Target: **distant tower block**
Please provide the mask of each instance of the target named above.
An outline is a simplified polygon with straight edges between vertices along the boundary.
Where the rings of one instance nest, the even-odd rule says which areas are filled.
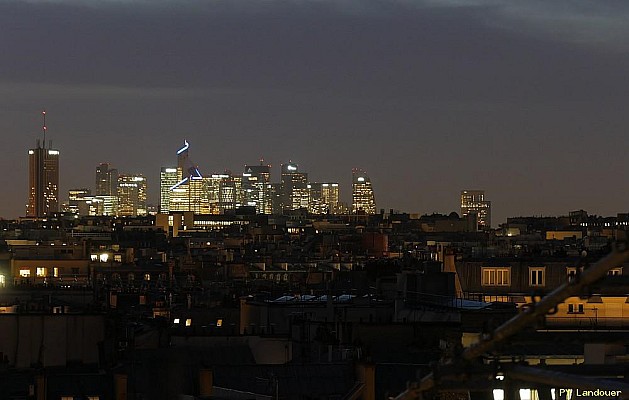
[[[118,170],[111,168],[111,164],[107,163],[100,163],[96,168],[95,195],[100,196],[117,196],[118,186]]]
[[[51,142],[48,143],[48,148],[46,148],[46,134],[47,130],[46,119],[46,111],[42,111],[43,123],[42,129],[43,133],[43,137],[41,142],[37,139],[35,148],[28,151],[29,163],[29,190],[28,203],[26,212],[27,216],[36,217],[43,217],[52,213],[58,212],[59,208],[59,151],[52,148]]]
[[[355,213],[363,212],[366,214],[376,214],[376,206],[374,192],[369,176],[361,169],[353,169],[352,174],[353,178],[352,189],[352,212]]]
[[[265,165],[262,158],[259,165],[245,165],[242,177],[242,182],[244,198],[244,205],[255,207],[258,214],[272,214],[272,199],[270,177],[271,165]]]
[[[491,228],[491,202],[485,200],[485,194],[484,190],[461,190],[461,214],[464,218],[470,215],[476,215],[478,227],[480,229],[486,229]]]

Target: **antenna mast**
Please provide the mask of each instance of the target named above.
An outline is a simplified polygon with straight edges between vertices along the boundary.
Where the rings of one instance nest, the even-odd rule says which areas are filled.
[[[47,129],[46,122],[46,111],[44,110],[42,111],[43,121],[43,146],[41,147],[45,148],[46,142],[46,133]]]

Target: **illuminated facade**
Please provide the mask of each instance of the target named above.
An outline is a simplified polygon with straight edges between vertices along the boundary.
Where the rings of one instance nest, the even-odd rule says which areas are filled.
[[[89,215],[89,208],[87,204],[87,199],[91,198],[91,191],[85,187],[80,189],[72,189],[68,191],[68,211],[72,212],[79,215]]]
[[[29,164],[29,195],[26,215],[33,217],[42,217],[55,212],[59,212],[59,150],[53,149],[50,142],[47,149],[46,146],[45,133],[46,135],[45,110],[42,114],[44,118],[43,128],[44,136],[42,143],[37,139],[36,148],[28,150]]]
[[[201,174],[197,166],[193,164],[189,157],[189,152],[190,144],[184,139],[184,144],[177,152],[177,168],[163,168],[160,177],[160,212],[165,213],[176,211],[191,211],[198,214],[207,214],[211,212],[208,182]]]
[[[369,176],[361,169],[354,169],[352,172],[353,179],[352,190],[352,212],[355,213],[376,214],[376,206],[374,192]]]
[[[243,205],[256,207],[256,213],[261,214],[272,214],[272,197],[270,181],[270,165],[263,165],[263,160],[261,160],[260,165],[246,165],[244,170],[242,179],[243,193]]]
[[[118,215],[118,196],[93,196],[89,201],[89,215],[98,216],[114,216]]]
[[[159,213],[168,213],[170,209],[171,192],[173,187],[182,180],[182,171],[180,168],[168,167],[162,167],[160,174],[160,194]]]
[[[107,163],[101,163],[96,167],[95,196],[117,196],[118,174],[118,169],[111,169],[111,164]]]
[[[227,173],[219,175],[221,179],[219,187],[219,201],[220,209],[222,213],[226,210],[233,210],[243,205],[243,179],[239,176],[234,176],[228,171],[225,172]]]
[[[308,177],[308,173],[299,172],[297,164],[290,162],[281,165],[281,176],[282,192],[281,201],[283,210],[293,210],[303,208],[308,208],[309,200]]]
[[[309,204],[308,209],[311,214],[335,214],[339,212],[339,183],[313,183],[308,185],[309,193]]]
[[[124,175],[120,174],[118,178],[118,200],[117,215],[122,216],[140,216],[147,215],[146,199],[147,187],[146,178],[142,175]]]
[[[463,190],[461,193],[461,216],[466,217],[469,215],[476,215],[478,225],[479,229],[487,228],[491,228],[491,202],[485,200],[485,194],[483,190]]]

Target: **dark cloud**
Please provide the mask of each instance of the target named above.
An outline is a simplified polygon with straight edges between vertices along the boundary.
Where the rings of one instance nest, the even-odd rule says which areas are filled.
[[[609,213],[622,211],[629,191],[616,185],[613,176],[623,169],[626,119],[623,109],[629,86],[624,76],[629,59],[617,46],[617,35],[603,35],[616,27],[614,14],[599,8],[591,20],[585,8],[560,10],[555,2],[543,15],[541,3],[477,1],[462,7],[456,2],[353,1],[105,2],[1,2],[0,6],[0,127],[4,133],[0,143],[7,151],[0,164],[21,166],[13,175],[0,178],[2,186],[13,188],[0,208],[0,215],[21,215],[26,197],[26,151],[39,131],[38,110],[44,106],[50,110],[50,133],[62,151],[63,187],[93,186],[93,169],[98,161],[111,161],[123,171],[147,173],[155,201],[159,167],[174,162],[173,153],[185,137],[193,144],[192,155],[205,171],[238,170],[263,155],[275,165],[290,158],[299,162],[315,179],[340,180],[348,197],[351,167],[361,166],[372,175],[380,207],[422,212],[455,210],[460,188],[484,187],[494,202],[497,222],[512,214],[567,212],[574,207]],[[589,27],[590,37],[571,29],[571,25]],[[605,40],[606,46],[596,46],[587,37]]]

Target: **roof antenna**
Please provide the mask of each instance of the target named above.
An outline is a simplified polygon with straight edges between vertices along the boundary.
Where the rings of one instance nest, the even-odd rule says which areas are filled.
[[[47,129],[46,122],[46,111],[44,110],[42,111],[43,121],[43,146],[41,147],[45,148],[46,142],[46,133]]]

